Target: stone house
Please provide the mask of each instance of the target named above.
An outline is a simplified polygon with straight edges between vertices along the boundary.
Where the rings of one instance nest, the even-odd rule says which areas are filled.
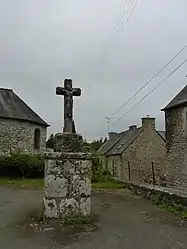
[[[15,94],[13,90],[9,89],[0,88],[0,155],[8,155],[12,152],[18,151],[25,152],[37,152],[44,151],[46,147],[46,142],[47,128],[49,125],[41,118],[21,99]]]
[[[185,86],[164,109],[162,109],[165,113],[165,117],[166,139],[166,170],[167,186],[181,190],[187,191],[187,86]]]
[[[164,173],[164,166],[163,162],[165,158],[165,131],[157,131],[155,128],[155,118],[148,117],[144,117],[142,120],[142,126],[138,127],[135,125],[130,126],[128,130],[120,133],[113,133],[113,132],[109,134],[109,140],[100,148],[98,152],[104,169],[108,170],[111,174],[117,177],[122,180],[128,180],[145,182],[152,183],[153,179],[158,182],[160,178]]]

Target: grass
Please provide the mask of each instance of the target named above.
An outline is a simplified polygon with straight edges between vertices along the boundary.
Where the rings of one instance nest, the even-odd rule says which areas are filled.
[[[24,178],[18,179],[0,178],[0,185],[13,186],[29,188],[43,188],[44,186],[44,179],[28,179]],[[93,183],[92,184],[92,189],[120,189],[124,187],[122,183],[114,180],[113,179],[109,179],[111,180],[101,182]]]
[[[63,218],[60,219],[60,223],[64,225],[69,225],[73,226],[80,225],[87,225],[92,224],[98,221],[99,221],[99,217],[97,215],[93,214],[89,216],[67,216]]]
[[[110,181],[106,181],[102,182],[92,183],[92,188],[95,189],[120,189],[124,187],[122,183],[117,181],[111,180]]]
[[[162,209],[168,210],[170,212],[174,213],[178,215],[184,219],[186,220],[187,218],[187,208],[186,208],[183,206],[179,204],[177,204],[173,202],[165,197],[160,195],[154,195],[156,196],[152,197],[152,202],[157,206]]]
[[[19,179],[21,178],[16,179],[4,178],[0,178],[0,185],[4,185],[13,186],[29,188],[43,188],[44,186],[44,179],[27,179],[23,178]]]

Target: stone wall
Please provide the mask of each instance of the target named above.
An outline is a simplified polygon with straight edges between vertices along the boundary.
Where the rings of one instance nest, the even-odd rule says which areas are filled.
[[[108,165],[108,171],[114,176],[119,177],[117,178],[122,179],[121,172],[122,172],[121,169],[121,159],[120,155],[112,155],[107,157]]]
[[[12,150],[12,152],[16,151],[29,152],[36,152],[39,150],[34,150],[34,133],[35,129],[40,129],[41,134],[40,137],[40,152],[45,151],[46,146],[46,142],[47,128],[46,128],[42,126],[30,123],[29,122],[19,121],[8,119],[2,119],[1,117],[0,122],[0,154],[3,154],[8,155]]]
[[[116,171],[116,175],[119,179],[124,180],[130,180],[142,182],[153,183],[153,178],[152,161],[154,168],[155,180],[157,184],[161,184],[162,179],[165,172],[165,142],[160,136],[154,129],[143,129],[139,136],[135,139],[131,145],[126,149],[122,155],[114,155],[108,156],[108,168],[111,174],[113,173],[115,165]]]
[[[166,168],[167,186],[182,190],[187,190],[187,121],[187,112],[186,108],[181,107],[179,108],[173,108],[175,109],[166,110],[165,114],[166,134],[166,152],[167,166]]]
[[[44,206],[44,218],[59,218],[65,216],[85,215],[84,216],[90,215],[90,208],[91,204],[90,200],[91,196],[91,167],[92,169],[91,157],[89,154],[81,153],[68,153],[55,152],[51,153],[45,153],[45,183]]]
[[[133,182],[127,181],[129,182],[124,182],[124,187],[129,189],[133,191],[135,194],[140,195],[143,197],[154,200],[154,198],[158,198],[159,196],[159,199],[174,205],[180,205],[186,208],[187,208],[187,193],[175,189],[167,188],[159,186],[154,186],[152,185],[139,183]]]
[[[123,154],[122,157],[122,180],[130,180],[149,183],[153,183],[153,171],[155,175],[155,179],[158,185],[162,177],[165,173],[165,158],[166,154],[165,149],[165,142],[155,130],[143,130],[142,132],[135,140],[127,149]],[[153,161],[154,171],[152,168],[152,163]],[[130,178],[129,176],[130,173]]]

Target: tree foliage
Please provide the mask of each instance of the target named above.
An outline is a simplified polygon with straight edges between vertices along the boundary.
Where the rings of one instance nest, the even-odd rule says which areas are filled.
[[[55,139],[53,134],[52,133],[46,143],[46,147],[52,149],[54,148],[54,145]]]
[[[39,155],[33,155],[25,154],[15,153],[10,156],[0,156],[0,176],[7,177],[16,177],[33,178],[37,178],[44,177],[44,159]]]
[[[107,138],[104,138],[104,140],[101,136],[101,138],[97,140],[93,140],[92,142],[87,142],[85,139],[84,143],[85,147],[89,148],[90,152],[96,152],[107,140]]]
[[[83,142],[84,147],[84,151],[87,152],[96,152],[107,140],[106,136],[105,138],[103,138],[101,137],[100,139],[91,141],[92,142],[88,142],[85,138]],[[46,143],[46,147],[52,149],[54,148],[55,138],[53,134],[52,133]]]

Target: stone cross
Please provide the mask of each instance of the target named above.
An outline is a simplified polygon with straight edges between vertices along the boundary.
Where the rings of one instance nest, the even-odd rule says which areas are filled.
[[[79,88],[72,88],[72,80],[70,79],[65,79],[64,83],[64,87],[57,87],[56,90],[56,94],[59,95],[63,95],[64,97],[64,132],[67,133],[72,133],[73,131],[73,96],[81,96],[81,89]]]

